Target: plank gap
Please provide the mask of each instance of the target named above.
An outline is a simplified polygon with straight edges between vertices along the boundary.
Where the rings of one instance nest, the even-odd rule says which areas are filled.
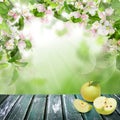
[[[47,115],[48,103],[48,98],[49,96],[47,94],[45,104],[44,115],[43,120],[46,120],[47,119]]]
[[[30,110],[32,106],[33,101],[35,97],[35,95],[33,95],[29,105],[25,115],[24,120],[27,120]]]
[[[8,95],[0,95],[0,104],[2,104],[4,100],[8,98],[10,96]]]
[[[61,100],[61,104],[62,112],[63,120],[66,120],[64,107],[63,99],[63,95],[60,95]]]

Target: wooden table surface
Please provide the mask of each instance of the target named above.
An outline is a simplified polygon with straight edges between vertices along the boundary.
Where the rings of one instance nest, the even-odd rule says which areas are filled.
[[[115,112],[110,115],[105,116],[97,113],[94,108],[89,112],[87,113],[82,114],[77,111],[74,107],[73,105],[73,101],[75,98],[79,98],[81,99],[83,98],[79,95],[0,95],[0,120],[120,120],[120,95],[105,95],[112,97],[116,99],[118,104],[116,109]]]

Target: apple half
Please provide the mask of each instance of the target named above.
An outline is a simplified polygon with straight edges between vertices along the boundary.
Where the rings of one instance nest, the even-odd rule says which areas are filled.
[[[79,112],[84,113],[85,113],[91,110],[92,109],[92,105],[88,104],[89,103],[82,101],[84,100],[76,99],[73,101],[74,108],[75,107]]]
[[[93,104],[95,108],[98,113],[104,115],[108,115],[114,112],[117,106],[117,101],[113,98],[108,98],[104,96],[99,96],[101,97],[96,98],[93,103]]]

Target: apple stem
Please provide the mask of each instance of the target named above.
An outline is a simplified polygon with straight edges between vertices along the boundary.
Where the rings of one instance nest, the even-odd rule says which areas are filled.
[[[91,81],[89,81],[89,86],[91,86]]]

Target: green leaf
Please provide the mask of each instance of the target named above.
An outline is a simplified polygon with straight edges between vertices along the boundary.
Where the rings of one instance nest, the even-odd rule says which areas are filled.
[[[59,5],[58,4],[54,2],[49,2],[50,7],[55,8]]]
[[[3,54],[2,50],[0,53],[0,60],[2,60]]]
[[[99,9],[102,11],[106,10],[105,9],[110,7],[110,3],[104,3],[102,0],[99,5]]]
[[[18,30],[22,30],[24,27],[24,17],[22,16],[18,19],[20,20],[16,23],[15,24],[16,27],[18,27]]]
[[[0,16],[4,17],[2,18],[7,18],[7,16],[8,12],[11,7],[6,5],[6,3],[4,2],[0,2]]]
[[[14,68],[12,77],[11,82],[10,84],[14,83],[17,79],[19,76],[19,74],[16,68]]]
[[[76,18],[73,16],[72,15],[71,19],[73,23],[77,23],[82,21],[82,18]]]
[[[120,53],[118,56],[117,54],[116,61],[116,67],[119,71],[120,69]]]
[[[100,17],[99,19],[98,14],[97,14],[93,16],[89,15],[89,22],[87,23],[92,24],[96,21],[100,21]]]
[[[67,22],[69,20],[56,12],[58,11],[55,11],[54,13],[54,17],[56,17],[58,19],[64,21],[62,22]]]
[[[35,9],[33,9],[32,14],[33,12],[34,16],[39,17],[44,17],[45,13],[43,12],[38,12],[37,8]]]
[[[64,7],[66,12],[69,13],[73,11],[69,5],[68,5],[66,1],[64,3]]]
[[[113,26],[115,28],[118,30],[120,30],[120,19],[116,21]]]
[[[93,85],[98,85],[100,82],[100,80],[92,80],[94,81],[89,81],[91,86],[92,85],[95,86]]]
[[[8,63],[0,63],[0,69],[2,69],[8,67]]]
[[[26,49],[30,49],[32,46],[31,42],[29,41],[31,40],[25,40],[26,45]]]
[[[36,0],[37,2],[41,4],[44,3],[44,0]]]
[[[27,63],[29,62],[22,62],[16,61],[15,64],[20,67],[24,67],[29,64]]]
[[[120,31],[118,30],[116,30],[115,33],[109,36],[109,39],[113,39],[118,40],[120,39]]]
[[[10,28],[6,22],[4,20],[1,25],[0,23],[0,29],[1,29],[9,33],[10,33]]]
[[[17,46],[10,54],[10,60],[9,58],[8,62],[14,62],[21,59],[22,58],[18,48]]]

